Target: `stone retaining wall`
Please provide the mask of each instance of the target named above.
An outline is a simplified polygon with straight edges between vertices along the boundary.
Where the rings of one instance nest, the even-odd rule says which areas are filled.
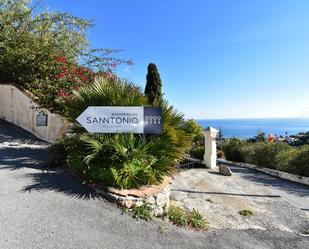
[[[107,199],[125,207],[130,208],[134,205],[140,206],[144,203],[148,204],[153,210],[155,216],[162,216],[164,212],[168,210],[169,206],[170,198],[170,190],[171,178],[167,177],[160,185],[153,185],[145,187],[142,187],[138,189],[127,189],[121,190],[113,188],[103,188],[95,184],[89,185],[92,188],[98,193],[102,195]]]
[[[296,175],[289,173],[272,169],[267,168],[258,166],[256,165],[246,163],[229,161],[224,159],[217,159],[217,161],[223,163],[237,166],[244,167],[256,170],[273,176],[299,183],[309,186],[309,177],[302,176]]]

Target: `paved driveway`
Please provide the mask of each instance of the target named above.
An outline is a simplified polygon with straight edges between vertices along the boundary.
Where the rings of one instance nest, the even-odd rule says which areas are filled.
[[[158,220],[151,222],[138,221],[126,215],[122,215],[120,210],[112,204],[97,196],[66,173],[60,170],[47,171],[44,162],[47,156],[46,148],[47,144],[38,140],[27,133],[6,122],[0,120],[0,249],[64,249],[143,248],[254,248],[309,248],[309,238],[291,233],[274,230],[264,231],[251,229],[239,231],[230,229],[209,231],[205,233],[201,233],[178,228]],[[160,232],[160,226],[167,226],[166,232]]]
[[[206,218],[209,222],[211,227],[216,228],[222,228],[245,229],[251,228],[260,229],[278,229],[305,234],[309,233],[309,213],[307,209],[309,202],[309,187],[302,185],[286,181],[260,173],[250,169],[235,167],[231,167],[233,174],[232,176],[224,176],[217,173],[218,169],[212,170],[201,168],[182,170],[174,179],[172,185],[172,199],[188,209],[198,209]],[[255,215],[250,217],[241,216],[238,212],[244,209],[249,209],[253,211]]]
[[[271,194],[280,196],[284,199],[289,201],[292,204],[300,209],[309,213],[309,186],[297,183],[282,179],[262,173],[251,169],[234,166],[230,166],[234,173],[258,186],[264,187],[268,189]]]

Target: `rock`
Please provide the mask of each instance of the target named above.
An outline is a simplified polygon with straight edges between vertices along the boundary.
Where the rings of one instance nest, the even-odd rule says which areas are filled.
[[[219,173],[223,175],[230,176],[232,175],[232,172],[228,166],[222,164],[220,165],[219,166]]]
[[[155,202],[156,202],[154,197],[152,196],[150,196],[146,198],[145,201],[147,203],[153,205],[151,204],[155,204]]]
[[[151,207],[153,211],[154,216],[159,217],[157,216],[162,216],[164,212],[163,208],[161,207],[159,207],[154,205],[152,206]]]
[[[142,201],[138,201],[133,204],[138,207],[139,207],[143,205],[145,203]]]
[[[121,206],[128,208],[131,208],[133,206],[134,202],[131,200],[124,200],[126,201],[122,200],[118,200],[118,204]]]
[[[157,194],[156,200],[156,204],[160,207],[162,207],[166,204],[167,200],[167,196],[163,193],[158,193],[160,194]]]
[[[171,199],[167,198],[166,204],[165,204],[163,208],[165,209],[163,210],[168,210],[168,209],[170,205],[170,200]]]

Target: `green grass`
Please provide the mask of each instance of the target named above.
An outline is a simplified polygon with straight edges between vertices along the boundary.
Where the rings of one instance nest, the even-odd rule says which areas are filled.
[[[196,229],[199,230],[206,230],[208,226],[204,219],[204,218],[197,210],[193,209],[189,214],[189,223],[191,227]]]
[[[169,220],[173,222],[175,224],[181,226],[187,226],[188,224],[188,218],[187,214],[182,208],[175,206],[170,206],[169,210],[168,211],[168,216]]]
[[[207,230],[208,225],[204,218],[198,211],[194,209],[190,212],[186,211],[179,207],[175,206],[170,206],[170,207],[167,214],[170,221],[174,223],[176,225],[184,227],[189,227],[193,228],[197,230]]]
[[[161,234],[165,234],[168,229],[168,227],[166,226],[160,225],[159,227],[159,231]]]
[[[149,205],[144,203],[143,205],[139,206],[133,205],[132,209],[131,210],[133,215],[132,216],[137,219],[143,219],[147,221],[148,221],[152,220],[153,216],[153,212]]]

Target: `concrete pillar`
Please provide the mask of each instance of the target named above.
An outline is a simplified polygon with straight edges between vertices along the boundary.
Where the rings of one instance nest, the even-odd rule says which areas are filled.
[[[205,140],[205,147],[204,162],[208,168],[215,168],[216,166],[216,158],[217,160],[216,151],[216,139],[217,131],[216,129],[212,127],[209,127],[204,130]]]

